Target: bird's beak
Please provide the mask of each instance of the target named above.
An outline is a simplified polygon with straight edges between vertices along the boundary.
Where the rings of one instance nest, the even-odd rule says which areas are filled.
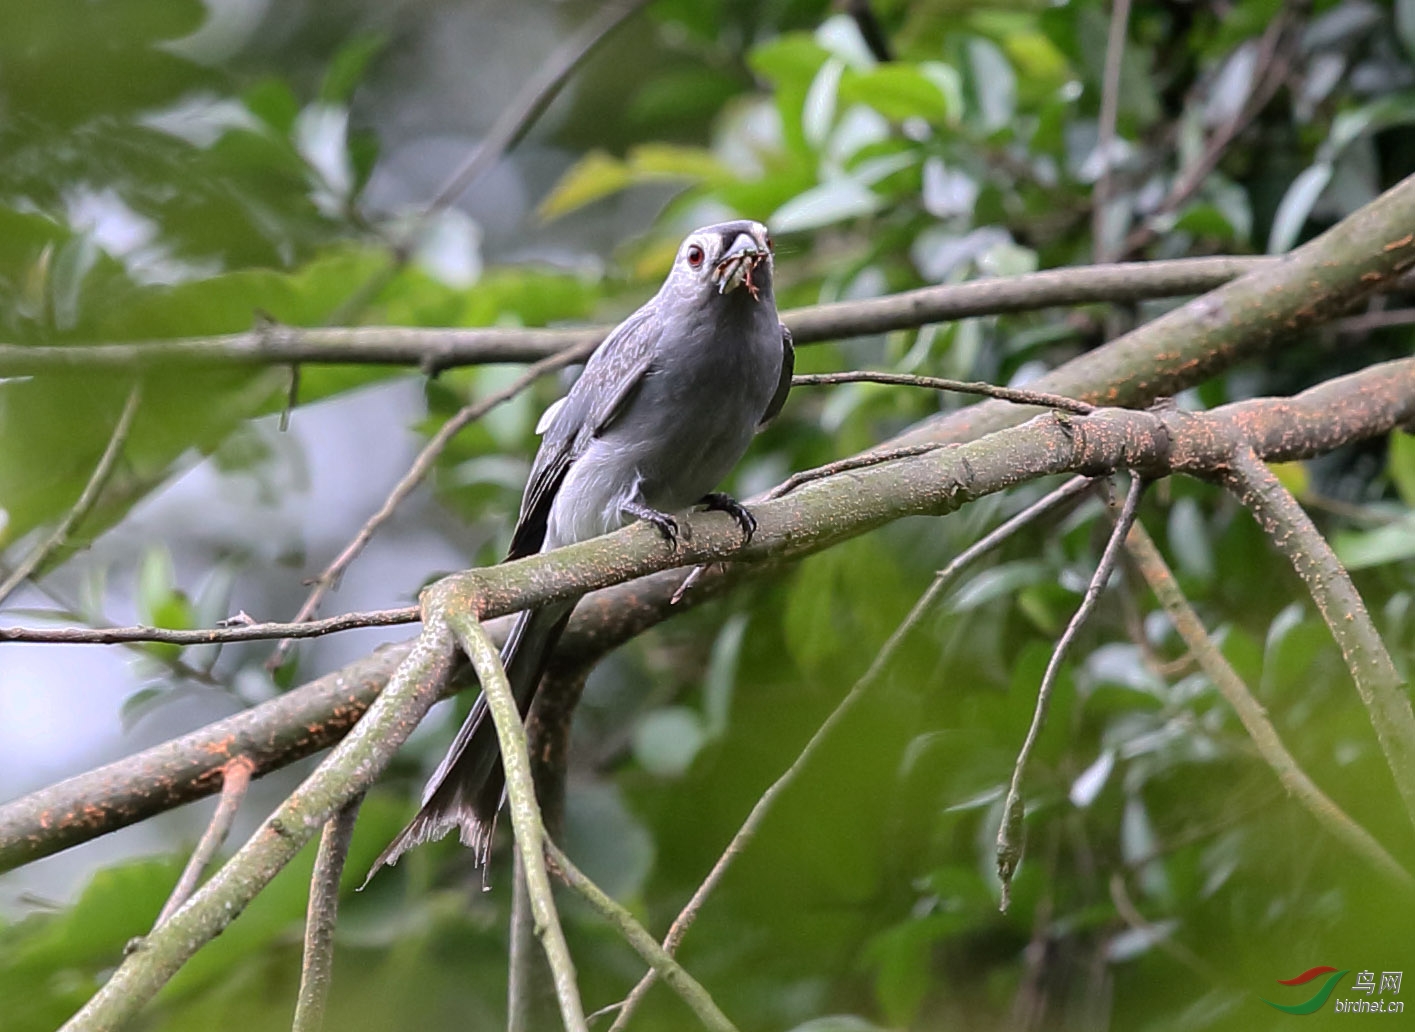
[[[768,250],[749,233],[741,232],[714,266],[712,279],[721,294],[734,290],[744,283],[750,284],[750,272],[769,254]]]

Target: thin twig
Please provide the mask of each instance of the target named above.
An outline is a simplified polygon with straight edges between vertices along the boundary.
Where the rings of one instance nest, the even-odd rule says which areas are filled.
[[[351,612],[319,620],[294,623],[277,622],[243,623],[213,628],[175,629],[138,626],[90,628],[80,627],[43,628],[17,627],[0,627],[0,643],[13,642],[58,644],[120,644],[140,642],[158,642],[184,646],[289,638],[310,638],[347,630],[372,627],[405,625],[421,620],[421,611],[415,606],[384,610]]]
[[[1109,883],[1110,896],[1118,914],[1131,928],[1143,933],[1154,943],[1156,947],[1212,984],[1225,986],[1229,982],[1211,965],[1181,943],[1171,937],[1165,929],[1155,925],[1142,915],[1129,896],[1123,875],[1119,871],[1112,873]]]
[[[1137,474],[1133,475],[1123,508],[1078,608],[1057,642],[1042,678],[1031,724],[1016,760],[1005,800],[997,841],[997,867],[1001,885],[1000,909],[1005,911],[1010,903],[1011,880],[1021,855],[1023,810],[1021,786],[1029,759],[1046,719],[1051,695],[1067,651],[1092,611],[1115,566],[1126,534],[1134,522],[1146,481]]]
[[[952,559],[935,578],[881,648],[870,665],[808,741],[794,761],[759,798],[735,835],[673,922],[662,943],[667,954],[673,955],[706,901],[724,876],[729,866],[755,836],[775,802],[812,759],[832,732],[878,679],[897,650],[959,572],[981,556],[1001,545],[1006,539],[1060,505],[1079,496],[1092,485],[1090,477],[1075,477],[1008,519]],[[610,1032],[622,1032],[654,982],[657,972],[649,970],[621,1004]]]
[[[464,407],[446,421],[424,446],[377,511],[368,518],[354,536],[313,582],[313,588],[291,622],[298,624],[310,619],[318,609],[326,594],[334,588],[345,571],[361,553],[376,532],[430,472],[441,454],[459,432],[501,404],[514,398],[543,376],[588,357],[594,346],[582,344],[550,356],[533,364],[508,386]],[[290,635],[278,645],[266,663],[272,670],[283,663],[295,636]]]
[[[1022,404],[1040,406],[1086,416],[1095,410],[1095,406],[1087,402],[1049,393],[1004,387],[978,381],[961,381],[935,377],[864,370],[817,374],[805,374],[792,377],[792,387],[819,386],[863,382],[914,387],[982,396]]]
[[[1378,330],[1403,327],[1415,324],[1415,308],[1398,308],[1385,310],[1373,311],[1333,321],[1328,328],[1330,332],[1338,336],[1358,336],[1367,334]]]
[[[249,786],[254,766],[247,758],[239,756],[225,764],[222,770],[221,790],[217,807],[155,923],[155,927],[161,925],[188,900],[197,887],[204,872],[227,837]]]
[[[1295,498],[1246,443],[1235,449],[1220,480],[1250,510],[1275,547],[1286,557],[1305,584],[1338,645],[1370,719],[1408,815],[1415,821],[1415,718],[1404,682],[1347,571]]]
[[[1328,832],[1393,880],[1408,887],[1415,884],[1411,876],[1366,829],[1352,819],[1312,781],[1283,743],[1262,705],[1253,695],[1205,629],[1147,531],[1139,524],[1133,525],[1126,539],[1127,551],[1201,669],[1233,709],[1261,757],[1289,793]]]
[[[105,449],[78,499],[51,533],[27,554],[0,585],[0,604],[51,556],[64,546],[70,533],[91,511],[116,466],[129,433],[141,399],[141,381],[137,381],[132,387]]]
[[[453,204],[474,181],[491,168],[520,140],[559,92],[576,68],[625,21],[646,5],[647,0],[623,0],[601,5],[584,23],[553,52],[532,78],[525,82],[516,96],[498,117],[474,152],[439,190],[424,213],[424,220]]]
[[[736,1027],[722,1012],[706,989],[677,962],[630,913],[584,875],[547,836],[544,843],[547,856],[562,881],[576,892],[610,923],[640,956],[683,1000],[705,1027],[716,1032],[737,1032]]]
[[[1266,107],[1286,79],[1288,69],[1285,62],[1277,61],[1282,36],[1290,22],[1290,12],[1284,10],[1271,20],[1258,45],[1259,49],[1248,97],[1235,113],[1210,136],[1198,158],[1177,175],[1169,191],[1154,211],[1150,212],[1145,223],[1131,232],[1125,240],[1122,253],[1129,256],[1160,237],[1160,217],[1175,211],[1195,194],[1209,178],[1232,143]]]
[[[471,609],[471,600],[455,587],[430,588],[429,609],[436,609],[447,621],[475,670],[494,721],[501,750],[513,830],[519,846],[536,929],[549,963],[566,1032],[588,1032],[573,963],[557,911],[546,868],[542,819],[532,780],[527,745],[519,711],[495,645]]]
[[[1092,240],[1094,261],[1099,262],[1108,260],[1111,249],[1104,240],[1106,206],[1112,197],[1113,169],[1121,77],[1132,0],[1112,0],[1111,12],[1102,82],[1102,91],[1098,123],[1097,149],[1101,162],[1100,174],[1093,192],[1092,209]]]
[[[340,883],[348,853],[358,812],[363,799],[362,794],[353,798],[326,823],[322,833],[311,880],[305,932],[301,980],[291,1032],[318,1032],[322,1027],[332,975],[334,936],[338,916]]]
[[[856,23],[861,37],[876,60],[883,63],[893,61],[894,55],[889,39],[878,19],[869,0],[846,0],[845,6],[846,10]]]

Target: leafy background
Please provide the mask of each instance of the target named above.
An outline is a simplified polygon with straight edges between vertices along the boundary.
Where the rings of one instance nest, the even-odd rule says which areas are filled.
[[[261,324],[552,325],[623,316],[655,287],[684,229],[731,214],[769,220],[778,239],[782,304],[791,306],[1116,257],[1283,251],[1351,211],[1415,168],[1415,3],[1140,0],[1131,13],[1113,141],[1097,129],[1110,8],[1092,0],[1052,5],[880,0],[874,6],[900,59],[877,63],[851,20],[820,0],[656,0],[588,63],[523,144],[457,206],[426,216],[428,202],[525,79],[592,5],[296,4],[107,0],[5,5],[0,45],[0,335],[11,342],[74,344],[246,331]],[[951,593],[776,810],[686,939],[682,957],[744,1029],[998,1027],[1255,1028],[1292,1020],[1262,1005],[1279,980],[1318,964],[1400,971],[1409,959],[1410,903],[1323,835],[1256,758],[1240,726],[1130,576],[1116,582],[1069,662],[1029,780],[1028,850],[1008,914],[999,914],[991,854],[1002,794],[1049,651],[1094,567],[1102,521],[1092,503],[995,554]],[[1040,484],[940,521],[904,521],[671,622],[601,664],[577,717],[566,844],[591,875],[660,931],[675,915],[756,799],[853,683],[939,565],[1044,489]],[[279,618],[397,476],[422,434],[515,374],[502,366],[455,370],[431,382],[388,367],[306,367],[290,434],[275,428],[289,382],[280,370],[154,373],[120,468],[75,554],[7,615],[198,627],[240,609]],[[1150,494],[1141,511],[1203,615],[1307,772],[1398,856],[1415,846],[1367,722],[1328,634],[1249,518],[1212,488],[1177,480]],[[303,646],[271,674],[263,646],[84,653],[11,647],[0,680],[8,797],[286,690],[387,636]],[[503,849],[486,879],[449,843],[419,851],[344,903],[330,1021],[345,1029],[490,1027],[503,1015],[509,870]],[[80,1005],[157,913],[209,808],[200,806],[0,878],[0,1029],[51,1029]],[[424,493],[335,598],[339,607],[403,604],[437,572],[500,558],[552,381],[461,434]],[[1403,673],[1415,648],[1415,439],[1400,435],[1281,470],[1351,566]],[[78,373],[0,381],[0,504],[9,559],[74,503],[128,394],[124,376]],[[1152,304],[980,319],[801,350],[801,372],[865,366],[1016,383],[1163,309]],[[145,1021],[150,1028],[284,1027],[293,1007],[309,857],[303,858],[173,982]],[[854,385],[796,396],[734,476],[739,495],[876,442],[955,399]],[[1410,330],[1397,321],[1311,333],[1192,392],[1197,405],[1293,389],[1410,349]],[[348,868],[351,884],[396,829],[469,699],[442,708],[364,807]],[[570,907],[572,946],[590,1007],[618,1000],[640,974],[638,962],[590,915]],[[655,991],[637,1026],[679,1028],[688,1018],[668,992]],[[1236,117],[1242,129],[1186,194],[1176,187]],[[291,778],[274,777],[246,805],[269,805]]]

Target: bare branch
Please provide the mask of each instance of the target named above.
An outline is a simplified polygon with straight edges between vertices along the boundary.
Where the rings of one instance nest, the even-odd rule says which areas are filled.
[[[1017,757],[1005,799],[997,840],[997,867],[1001,885],[1000,909],[1005,911],[1009,905],[1011,881],[1022,852],[1022,826],[1024,811],[1021,794],[1021,786],[1031,754],[1045,722],[1051,695],[1066,653],[1095,606],[1113,571],[1126,535],[1134,523],[1146,483],[1145,479],[1136,473],[1132,478],[1125,502],[1093,576],[1076,611],[1057,642],[1042,678],[1031,724]]]
[[[1410,177],[1334,227],[1282,259],[1259,261],[1245,277],[1073,360],[1033,382],[1033,388],[1108,405],[1143,405],[1199,382],[1236,361],[1256,354],[1275,337],[1315,325],[1365,294],[1397,282],[1415,256],[1415,181]],[[185,801],[211,792],[212,758],[163,752],[164,761],[192,774],[175,782],[136,776],[134,794],[87,775],[0,807],[0,867],[9,866],[123,825],[164,808],[163,801],[179,794]],[[1342,378],[1288,403],[1297,417],[1289,432],[1285,420],[1260,401],[1243,429],[1263,455],[1291,460],[1305,446],[1312,455],[1346,441],[1408,423],[1409,371],[1397,363],[1374,375]],[[683,575],[671,573],[584,601],[560,652],[578,663],[600,655],[674,612],[669,602]],[[987,400],[925,422],[872,452],[974,441],[1021,419],[1017,406]],[[1019,297],[1017,280],[979,281],[948,297],[956,310],[983,303],[995,310],[1010,291],[1012,301],[1059,303],[1058,296],[1086,281],[1094,289],[1126,266],[1039,273]],[[276,750],[284,762],[326,746],[357,712],[324,710],[329,697],[293,694],[294,704],[320,716],[305,744]],[[797,312],[796,339],[839,335],[838,305]],[[911,318],[909,294],[867,303],[884,324]],[[746,572],[740,565],[703,579],[691,602],[725,590]],[[258,739],[301,739],[303,726],[278,723],[258,729]],[[104,769],[104,774],[133,773],[121,763]],[[1077,281],[1072,274],[1101,272],[1101,279]],[[886,468],[922,461],[923,457],[886,464]],[[89,790],[85,797],[70,794],[76,784]],[[915,311],[915,325],[935,316]],[[839,526],[837,519],[823,512],[824,525]],[[67,346],[56,350],[66,355],[85,349]],[[1018,483],[1026,474],[1018,470],[1008,483]],[[1334,407],[1338,418],[1327,420],[1326,407]],[[1374,402],[1373,412],[1350,411]],[[1204,462],[1189,463],[1202,476]],[[1153,273],[1157,266],[1129,266]]]
[[[1232,143],[1268,105],[1281,87],[1290,69],[1290,61],[1279,58],[1284,35],[1292,21],[1290,11],[1283,9],[1271,20],[1258,44],[1258,52],[1248,97],[1235,113],[1210,136],[1199,156],[1176,176],[1169,191],[1144,224],[1131,232],[1125,241],[1122,254],[1129,255],[1147,246],[1161,235],[1161,217],[1176,211],[1196,193],[1209,178]]]
[[[1116,128],[1124,54],[1132,0],[1112,0],[1106,52],[1102,78],[1101,102],[1098,121],[1097,150],[1101,163],[1100,174],[1093,193],[1092,206],[1092,241],[1095,261],[1107,261],[1113,248],[1106,245],[1106,204],[1111,200],[1115,158]]]
[[[343,806],[324,826],[312,875],[306,922],[301,980],[291,1032],[318,1032],[322,1027],[332,975],[334,942],[333,938],[338,916],[340,884],[358,813],[363,797],[360,793]]]
[[[716,1032],[737,1032],[736,1026],[722,1012],[705,988],[680,965],[673,958],[626,909],[616,902],[579,870],[548,837],[544,843],[547,856],[566,885],[573,889],[610,923],[639,955],[684,1001],[705,1027]]]
[[[106,447],[79,497],[54,530],[31,550],[0,585],[0,604],[48,559],[64,546],[70,533],[90,512],[101,494],[116,465],[131,428],[141,397],[141,380],[133,385]]]
[[[675,952],[706,901],[724,877],[729,866],[755,836],[776,800],[802,771],[832,732],[878,679],[897,650],[950,583],[964,568],[1061,504],[1074,499],[1090,488],[1092,480],[1077,476],[1007,520],[959,554],[944,567],[881,648],[865,672],[808,741],[794,761],[760,797],[735,835],[674,921],[662,944],[669,956]],[[652,969],[644,975],[621,1005],[610,1032],[622,1032],[653,984],[658,971]]]
[[[1110,405],[1140,406],[1174,394],[1224,368],[1242,356],[1253,356],[1273,341],[1291,336],[1344,312],[1365,295],[1405,281],[1402,275],[1415,261],[1415,176],[1410,176],[1327,231],[1280,259],[1163,315],[1031,382],[1029,388]],[[1015,406],[990,400],[920,424],[875,450],[932,441],[972,439],[1024,419]],[[1132,378],[1123,371],[1143,353],[1154,361],[1144,375]]]
[[[317,830],[376,780],[404,740],[440,696],[452,666],[454,642],[444,623],[429,619],[418,640],[388,682],[387,687],[356,727],[222,868],[183,906],[131,950],[109,979],[63,1028],[77,1032],[115,1029],[132,1019],[201,946],[221,932],[301,849]]]
[[[507,151],[514,147],[554,99],[576,68],[622,24],[646,5],[647,0],[621,0],[601,5],[572,35],[562,42],[500,114],[472,155],[439,190],[424,214],[424,219],[452,205],[474,181],[497,164]]]
[[[1134,524],[1126,539],[1127,551],[1200,667],[1231,706],[1264,762],[1271,768],[1289,794],[1310,813],[1323,828],[1389,878],[1406,887],[1415,885],[1415,879],[1391,856],[1369,832],[1349,816],[1315,784],[1285,746],[1262,706],[1215,644],[1182,591],[1164,559],[1143,526]]]
[[[303,364],[378,364],[417,367],[430,372],[467,365],[537,361],[571,348],[595,346],[613,327],[603,326],[574,329],[359,327],[298,328],[279,325],[263,325],[245,333],[128,342],[35,346],[0,343],[0,376],[34,375],[65,370],[106,368],[126,372],[152,366],[261,366]],[[919,327],[926,324],[977,316],[1018,313],[1066,305],[1132,301],[1203,293],[1256,270],[1274,267],[1275,258],[1217,257],[1074,267],[919,289],[879,298],[825,304],[790,310],[781,315],[797,345]]]
[[[748,572],[758,574],[904,516],[947,513],[984,494],[1009,488],[1040,476],[1139,467],[1153,477],[1172,471],[1207,477],[1229,459],[1235,434],[1275,461],[1305,458],[1415,421],[1415,359],[1373,366],[1287,399],[1254,399],[1203,413],[1103,409],[1083,418],[1053,412],[966,444],[927,448],[917,455],[864,467],[841,479],[826,478],[754,509],[760,524],[752,543],[743,548],[736,523],[717,513],[690,516],[693,538],[671,552],[658,535],[641,527],[451,579],[475,576],[487,616],[661,572],[645,580],[584,599],[558,656],[563,663],[584,664],[667,617],[683,574],[669,568],[733,559],[727,570],[707,576],[688,601],[695,602],[720,593]],[[0,870],[42,856],[211,792],[215,770],[238,749],[263,772],[328,746],[356,720],[399,654],[396,647],[276,700],[165,745],[0,806]],[[975,423],[938,427],[939,436],[962,434]]]
[[[187,901],[195,890],[203,874],[220,847],[226,840],[250,783],[253,765],[247,758],[237,756],[222,767],[221,790],[217,807],[171,894],[160,912],[155,924],[159,926]]]
[[[1304,582],[1339,647],[1352,676],[1409,815],[1415,821],[1415,717],[1403,682],[1351,578],[1304,510],[1248,445],[1237,448],[1219,478],[1251,512],[1277,549],[1286,556]]]
[[[865,370],[818,374],[797,375],[792,378],[792,387],[817,386],[865,382],[914,387],[982,396],[1020,404],[1044,407],[1085,415],[1095,410],[1095,406],[1087,402],[1049,393],[1004,387],[978,381],[961,381],[936,377]]]
[[[320,620],[292,623],[272,622],[235,624],[231,626],[182,630],[141,626],[88,628],[82,627],[46,628],[0,627],[0,642],[83,644],[120,644],[138,642],[160,642],[184,646],[288,638],[310,638],[347,630],[381,626],[399,626],[420,621],[421,613],[417,606],[385,610],[352,612]]]
[[[477,674],[494,721],[501,750],[510,815],[521,858],[535,926],[550,966],[566,1032],[588,1032],[576,979],[576,973],[562,929],[546,869],[543,824],[530,771],[529,757],[521,718],[496,647],[478,618],[481,600],[473,586],[464,581],[454,584],[448,578],[429,589],[427,608],[447,620]]]

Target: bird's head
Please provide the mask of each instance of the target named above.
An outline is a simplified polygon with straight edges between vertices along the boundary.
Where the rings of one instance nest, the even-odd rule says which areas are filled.
[[[772,241],[765,225],[749,220],[739,220],[703,227],[688,235],[680,247],[666,285],[675,292],[692,296],[740,294],[755,301],[772,300]]]

